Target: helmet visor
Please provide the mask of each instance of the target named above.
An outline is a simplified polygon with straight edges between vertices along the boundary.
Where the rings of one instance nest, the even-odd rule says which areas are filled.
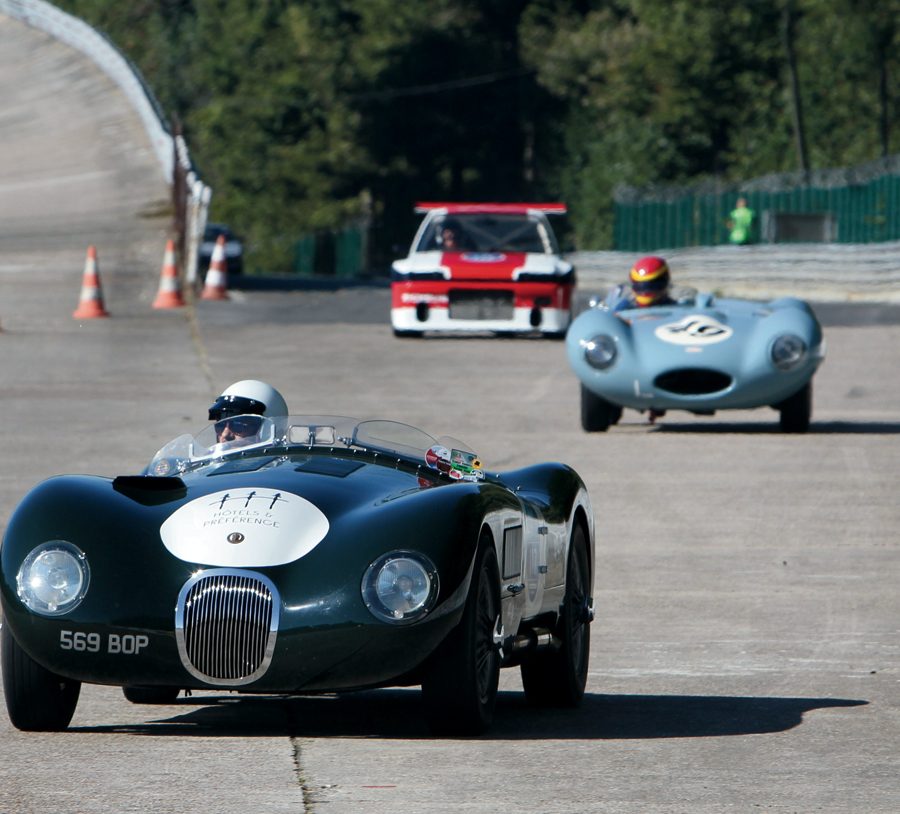
[[[669,287],[669,278],[668,274],[662,274],[654,279],[648,280],[639,280],[633,281],[632,285],[633,291],[637,294],[651,294],[664,292]]]
[[[240,396],[222,395],[209,408],[208,420],[215,421],[232,416],[249,414],[262,415],[265,410],[265,404],[256,400]]]

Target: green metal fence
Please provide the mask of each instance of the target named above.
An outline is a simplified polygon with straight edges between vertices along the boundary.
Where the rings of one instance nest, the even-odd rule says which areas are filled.
[[[726,223],[738,197],[744,197],[754,213],[753,240],[757,242],[813,242],[868,243],[900,239],[900,155],[847,169],[767,176],[734,186],[712,185],[659,189],[619,188],[614,199],[614,249],[630,251],[651,251],[659,249],[723,244],[729,242],[729,231]]]
[[[294,244],[294,255],[293,272],[301,276],[322,276],[342,278],[350,278],[362,275],[366,272],[367,262],[367,243],[368,233],[366,224],[362,223],[349,226],[341,230],[327,230],[301,236]]]

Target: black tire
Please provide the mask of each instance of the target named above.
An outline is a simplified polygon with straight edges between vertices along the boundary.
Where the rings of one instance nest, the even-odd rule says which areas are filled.
[[[537,653],[521,665],[521,674],[527,701],[536,706],[574,707],[579,705],[583,697],[587,679],[590,649],[589,603],[591,597],[590,570],[585,532],[579,524],[573,531],[566,573],[566,590],[556,633],[561,642],[559,649]]]
[[[0,629],[0,661],[2,661],[3,687],[9,719],[16,728],[25,731],[61,731],[68,726],[73,716],[80,692],[81,682],[63,678],[47,670],[32,659],[16,642],[6,623]]]
[[[616,423],[621,416],[621,408],[596,395],[582,384],[580,387],[581,391],[581,421],[583,429],[587,432],[602,432],[607,430],[611,424]]]
[[[483,541],[478,551],[464,613],[459,624],[430,657],[422,683],[422,691],[426,720],[435,734],[476,735],[485,731],[492,722],[498,687],[501,655],[494,638],[500,613],[499,576],[495,555],[491,544]]]
[[[804,433],[808,431],[812,412],[812,383],[808,382],[801,390],[779,404],[777,408],[780,412],[780,429],[787,433]]]
[[[134,704],[145,704],[162,705],[174,703],[178,697],[180,690],[179,688],[164,687],[148,687],[126,686],[122,688],[124,696],[128,701]]]
[[[400,338],[421,338],[423,334],[423,331],[393,329],[393,333],[395,337]]]

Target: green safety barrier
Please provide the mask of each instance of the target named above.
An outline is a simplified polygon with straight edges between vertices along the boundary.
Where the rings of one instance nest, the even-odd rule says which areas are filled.
[[[360,225],[338,230],[329,230],[304,235],[295,241],[294,252],[293,273],[302,276],[325,276],[343,278],[357,277],[364,273],[366,261],[367,232],[365,226]]]
[[[870,243],[900,239],[900,158],[894,157],[853,168],[804,174],[793,173],[757,179],[738,186],[711,190],[701,187],[687,187],[645,190],[626,188],[617,191],[614,202],[614,249],[628,251],[653,251],[659,249],[726,244],[730,242],[727,223],[738,198],[743,196],[753,213],[750,242],[776,243],[805,242]]]

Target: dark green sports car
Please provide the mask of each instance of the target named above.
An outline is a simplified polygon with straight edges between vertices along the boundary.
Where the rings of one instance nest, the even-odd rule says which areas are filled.
[[[299,694],[421,684],[427,720],[435,732],[475,734],[491,724],[500,667],[520,665],[527,700],[536,704],[574,706],[581,700],[587,678],[594,564],[594,522],[587,490],[577,473],[562,463],[544,463],[509,472],[490,472],[466,445],[394,422],[327,416],[236,416],[166,444],[140,476],[58,476],[41,483],[28,494],[11,517],[1,546],[2,660],[4,694],[11,722],[21,730],[58,730],[69,726],[82,682],[120,686],[134,703],[172,703],[181,690],[226,690],[252,693]]]

